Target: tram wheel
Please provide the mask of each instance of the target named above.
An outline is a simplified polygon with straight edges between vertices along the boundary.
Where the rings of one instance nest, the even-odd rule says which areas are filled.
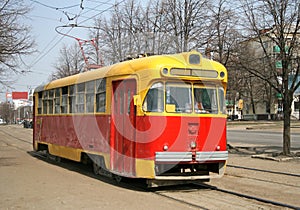
[[[61,161],[61,157],[55,156],[55,161],[58,163],[62,162]]]
[[[93,166],[93,171],[95,175],[98,175],[99,173],[100,168],[94,161]]]
[[[118,175],[114,175],[113,177],[117,183],[120,183],[122,179],[122,177]]]
[[[61,157],[53,155],[51,155],[47,150],[46,155],[46,159],[49,161],[54,161],[58,163],[62,162],[61,161]]]
[[[49,161],[51,159],[50,154],[47,150],[46,155],[46,160]]]

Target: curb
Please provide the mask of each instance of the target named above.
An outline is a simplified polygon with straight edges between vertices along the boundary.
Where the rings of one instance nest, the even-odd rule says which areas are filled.
[[[292,160],[296,160],[300,159],[300,157],[294,157],[280,156],[280,155],[276,157],[270,156],[273,154],[260,154],[258,155],[253,155],[250,157],[255,158],[269,160],[280,162],[290,161]]]

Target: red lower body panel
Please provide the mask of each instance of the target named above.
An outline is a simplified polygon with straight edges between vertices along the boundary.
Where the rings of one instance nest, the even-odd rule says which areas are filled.
[[[87,153],[100,154],[105,154],[111,156],[106,160],[110,160],[109,169],[113,172],[127,176],[134,177],[144,173],[143,171],[154,171],[154,165],[158,163],[160,168],[164,168],[163,164],[201,164],[207,162],[220,162],[224,163],[227,158],[226,145],[226,118],[171,116],[144,116],[136,117],[135,124],[136,125],[129,125],[127,120],[122,126],[122,130],[117,128],[120,122],[116,123],[112,120],[110,116],[101,115],[97,116],[91,115],[83,115],[81,116],[36,116],[34,123],[34,142],[38,142],[70,148],[78,149]],[[126,126],[134,127],[134,134],[129,137],[126,133]],[[146,161],[148,169],[143,169],[142,161]],[[123,134],[127,138],[120,138]],[[139,164],[135,165],[137,160],[139,160]]]

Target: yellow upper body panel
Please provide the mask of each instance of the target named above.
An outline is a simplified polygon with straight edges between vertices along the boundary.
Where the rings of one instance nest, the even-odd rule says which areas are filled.
[[[36,92],[80,83],[92,80],[108,77],[125,76],[136,75],[140,79],[144,81],[149,79],[152,80],[156,78],[163,77],[168,77],[184,79],[197,80],[207,80],[220,81],[223,83],[227,83],[227,73],[226,69],[223,65],[219,63],[202,57],[201,54],[195,51],[194,51],[170,55],[159,55],[147,57],[140,58],[122,62],[109,66],[104,67],[94,70],[78,74],[53,81],[45,85],[41,86],[36,89]],[[169,70],[173,68],[180,69],[194,69],[210,71],[214,71],[218,73],[217,77],[211,78],[192,77],[188,75],[171,75]],[[200,63],[192,64],[189,61],[189,57],[192,55],[198,55],[200,59]],[[162,69],[167,69],[169,72],[165,74],[162,73]]]

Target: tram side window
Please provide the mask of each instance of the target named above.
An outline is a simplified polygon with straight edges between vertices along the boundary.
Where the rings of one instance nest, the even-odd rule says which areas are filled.
[[[218,113],[218,106],[216,89],[212,87],[199,87],[195,86],[194,90],[195,104],[195,112],[198,113]]]
[[[44,91],[43,94],[43,114],[47,114],[48,102],[48,91]]]
[[[154,83],[150,88],[143,103],[143,110],[147,112],[163,112],[164,110],[164,86],[162,82],[156,82],[158,83]]]
[[[54,90],[49,90],[49,94],[48,105],[48,114],[53,114],[53,106],[54,94]]]
[[[75,85],[71,85],[73,86],[69,86],[69,112],[71,113],[75,113]]]
[[[171,83],[167,83],[166,86],[166,111],[169,112],[178,112],[183,113],[181,112],[190,113],[192,112],[192,91],[191,84]]]
[[[60,104],[61,90],[62,89],[59,88],[55,89],[55,114],[60,114],[61,110]]]
[[[106,79],[98,79],[100,80],[96,80],[96,112],[105,112],[106,110]]]
[[[82,84],[77,84],[76,93],[76,112],[79,113],[83,113],[84,111],[85,95],[85,83],[80,83]]]
[[[221,87],[217,90],[219,90],[219,94],[218,92],[219,98],[220,110],[222,114],[226,114],[226,109],[225,96],[224,89],[225,88]]]
[[[68,106],[67,100],[68,98],[68,87],[62,87],[62,92],[61,107],[61,113],[67,113],[68,109],[67,110]]]
[[[38,95],[38,114],[42,114],[42,96],[43,96],[42,92],[39,92]]]
[[[95,82],[93,81],[91,81],[86,83],[86,112],[91,113],[95,112],[94,111],[94,102],[95,88],[95,84],[94,86]]]

